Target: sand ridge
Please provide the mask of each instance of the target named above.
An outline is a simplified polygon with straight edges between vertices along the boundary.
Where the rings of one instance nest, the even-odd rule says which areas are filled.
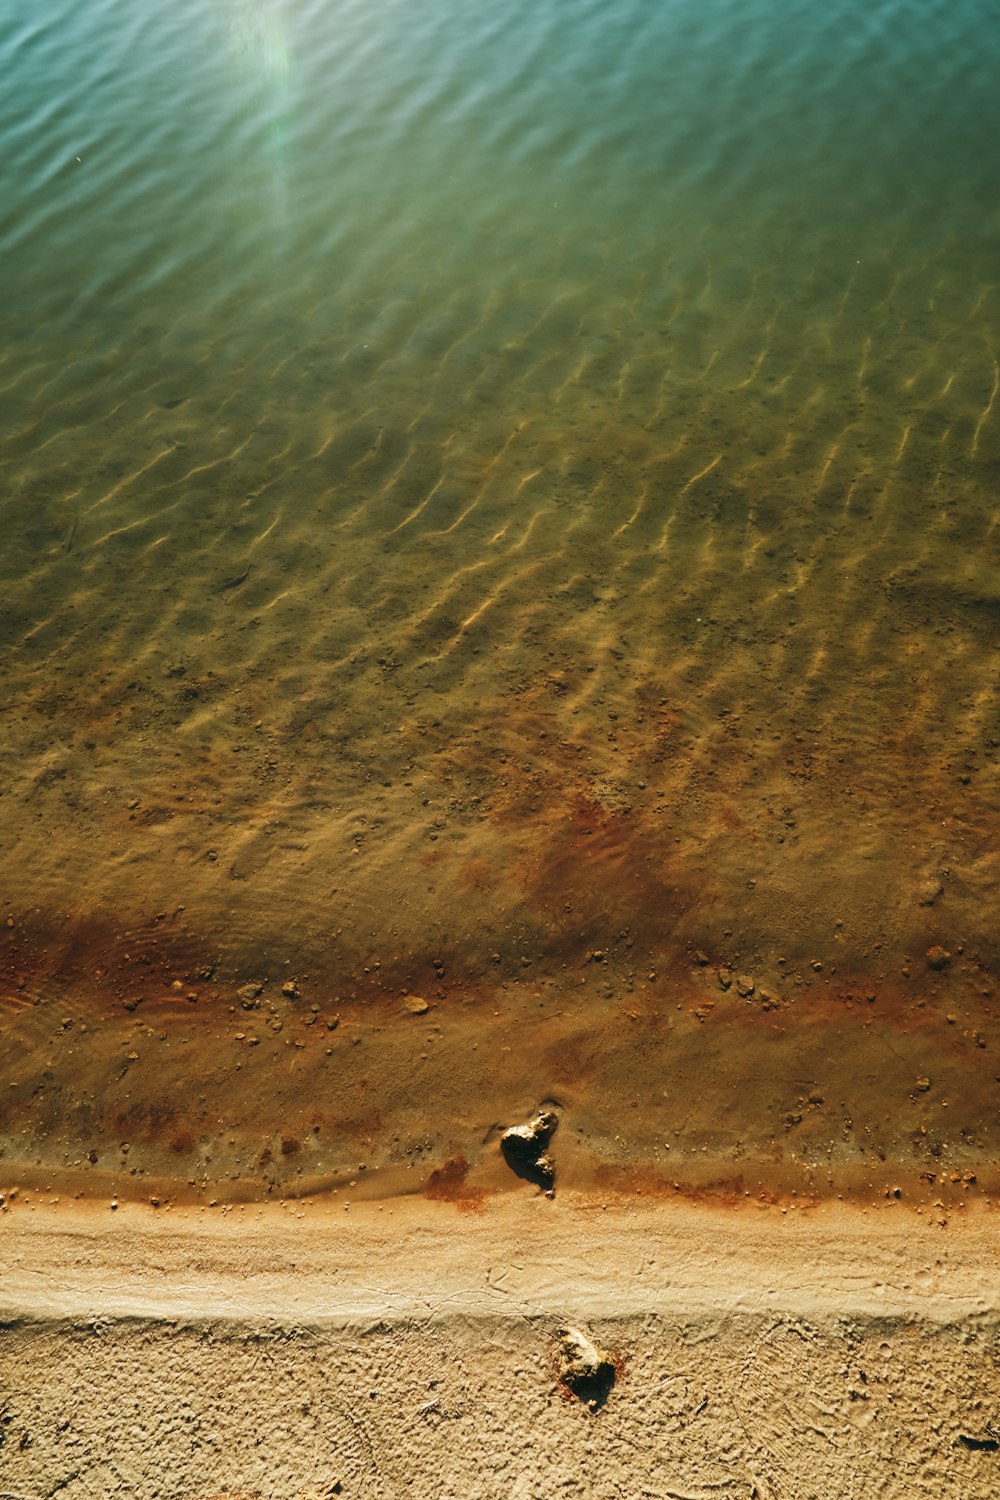
[[[472,1215],[419,1199],[327,1205],[302,1202],[160,1212],[138,1205],[46,1206],[43,1200],[16,1204],[4,1217],[0,1309],[7,1316],[199,1317],[203,1319],[264,1316],[349,1324],[390,1312],[399,1320],[449,1316],[618,1316],[641,1312],[724,1316],[758,1309],[823,1318],[841,1313],[944,1321],[996,1313],[1000,1300],[995,1270],[1000,1224],[990,1209],[939,1226],[901,1208],[784,1210],[756,1205],[730,1211],[690,1205],[645,1206],[568,1194],[556,1201],[511,1195]]]

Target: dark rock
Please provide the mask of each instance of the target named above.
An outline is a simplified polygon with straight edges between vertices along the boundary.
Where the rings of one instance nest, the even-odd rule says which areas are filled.
[[[500,1144],[505,1161],[517,1175],[549,1192],[554,1188],[555,1166],[547,1151],[549,1142],[558,1124],[558,1117],[552,1111],[541,1111],[527,1123],[508,1128],[502,1134]]]

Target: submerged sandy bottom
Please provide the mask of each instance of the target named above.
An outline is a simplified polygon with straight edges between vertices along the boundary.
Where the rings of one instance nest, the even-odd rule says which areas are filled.
[[[548,1101],[558,1111],[557,1186],[695,1195],[966,1199],[996,1192],[1000,726],[996,698],[999,533],[994,506],[1000,446],[994,245],[969,155],[962,202],[940,216],[904,193],[890,219],[880,181],[816,146],[806,196],[728,92],[685,72],[710,159],[731,137],[748,178],[649,192],[639,168],[652,132],[637,99],[629,170],[563,172],[561,135],[544,152],[555,211],[474,151],[448,105],[445,157],[414,142],[405,102],[427,82],[395,21],[384,27],[405,68],[361,104],[347,37],[316,22],[317,73],[304,69],[299,166],[317,168],[285,241],[247,200],[246,238],[211,218],[233,138],[225,88],[176,63],[207,141],[206,259],[199,272],[121,288],[121,302],[72,293],[83,234],[22,263],[0,367],[5,416],[0,583],[0,1182],[119,1197],[231,1201],[319,1191],[444,1192],[475,1202],[511,1183],[497,1156],[497,1131]],[[556,97],[495,41],[416,12],[406,21],[510,70],[500,94],[532,136]],[[866,163],[874,136],[830,67],[836,21],[787,98],[826,99],[831,141]],[[149,192],[187,256],[194,183],[183,154],[154,150]],[[97,234],[117,156],[60,187],[65,217],[81,192],[103,275],[125,225]],[[329,144],[364,118],[376,132],[345,203],[325,195]],[[560,78],[574,48],[593,46],[575,22],[541,37]],[[899,98],[912,108],[917,37],[899,30]],[[370,188],[379,161],[400,188],[389,224]],[[711,17],[703,59],[733,56],[729,17],[714,44]],[[618,109],[574,140],[618,140]],[[976,28],[956,24],[964,58],[980,56]],[[747,41],[783,37],[770,14]],[[959,90],[930,70],[949,111]]]
[[[993,697],[995,588],[984,556],[969,554],[967,584],[946,589],[939,568],[961,545],[921,541],[895,570],[861,524],[807,537],[794,506],[771,512],[714,474],[675,499],[674,520],[697,537],[704,504],[746,508],[729,555],[688,552],[656,562],[652,530],[633,539],[605,601],[598,539],[586,530],[521,577],[509,552],[498,609],[449,611],[452,557],[432,540],[396,555],[371,515],[307,569],[309,525],[280,527],[242,579],[244,551],[227,537],[198,557],[108,537],[47,545],[32,577],[29,527],[14,547],[26,630],[6,659],[0,1008],[0,1180],[94,1193],[235,1199],[344,1187],[364,1172],[378,1194],[466,1184],[473,1195],[500,1187],[496,1132],[549,1100],[558,1107],[560,1182],[683,1192],[970,1196],[997,1188],[997,722]],[[645,439],[632,479],[656,464]],[[558,486],[549,504],[553,547],[559,524]]]
[[[349,1183],[363,1166],[382,1192],[428,1186],[435,1170],[492,1190],[495,1130],[551,1099],[560,1107],[559,1168],[568,1184],[636,1172],[653,1189],[924,1195],[992,1190],[1000,1149],[996,1105],[998,747],[992,366],[966,350],[969,389],[946,427],[899,417],[905,376],[889,355],[902,325],[885,310],[886,352],[872,365],[869,313],[882,271],[845,288],[807,350],[789,325],[775,357],[788,376],[745,379],[759,328],[733,323],[709,378],[710,342],[689,329],[700,274],[643,356],[649,384],[634,390],[626,324],[607,359],[574,364],[591,316],[583,285],[571,303],[574,339],[549,336],[567,383],[553,410],[528,367],[494,408],[445,360],[427,397],[417,367],[365,349],[353,323],[282,375],[294,334],[275,330],[245,370],[220,368],[201,386],[189,367],[129,363],[98,392],[114,409],[112,451],[90,426],[16,470],[4,562],[3,867],[0,873],[0,1174],[10,1184],[78,1174],[81,1191],[239,1198]],[[948,316],[973,318],[979,293],[954,289]],[[66,502],[51,488],[79,463],[88,477]],[[929,357],[907,375],[930,392],[941,371]],[[838,351],[833,399],[826,336]]]
[[[317,885],[281,862],[237,882],[180,845],[188,835],[175,823],[119,835],[111,812],[77,865],[52,859],[45,824],[27,827],[4,881],[26,897],[47,891],[52,905],[10,900],[0,938],[0,1182],[108,1198],[239,1201],[285,1195],[421,1193],[475,1202],[516,1185],[499,1155],[499,1132],[544,1104],[557,1110],[557,1191],[571,1187],[657,1196],[903,1198],[928,1205],[994,1196],[998,1188],[995,884],[986,817],[939,844],[861,859],[820,805],[833,794],[829,781],[811,792],[813,820],[792,852],[759,830],[691,841],[685,856],[705,882],[695,895],[670,860],[679,821],[658,823],[638,805],[614,813],[592,801],[539,797],[533,820],[467,822],[451,843],[408,858],[351,858],[333,876],[357,920],[317,899]],[[121,886],[126,910],[91,901],[109,883]],[[331,826],[315,822],[318,850],[327,848]],[[108,832],[121,840],[122,859],[107,853]]]
[[[983,241],[952,224],[925,263],[901,232],[864,257],[838,224],[774,225],[765,215],[739,244],[672,222],[669,265],[651,228],[635,261],[567,226],[555,245],[467,283],[423,244],[399,294],[397,333],[376,329],[384,278],[329,304],[307,282],[282,300],[249,300],[237,340],[194,299],[151,302],[148,328],[114,333],[93,315],[67,327],[20,313],[7,373],[14,433],[4,460],[0,728],[0,1183],[46,1183],[93,1194],[241,1199],[377,1182],[373,1192],[497,1189],[496,1131],[550,1100],[559,1109],[558,1183],[648,1191],[973,1198],[997,1189],[998,828],[996,361],[983,336],[997,298]]]
[[[983,1213],[963,1225],[927,1226],[906,1210],[720,1213],[702,1208],[641,1211],[532,1199],[469,1217],[448,1206],[375,1205],[334,1214],[301,1205],[228,1211],[79,1210],[16,1201],[3,1220],[0,1369],[4,1398],[0,1483],[13,1495],[187,1500],[408,1495],[441,1497],[668,1496],[787,1500],[834,1495],[987,1497],[997,1491],[996,1225]],[[615,1360],[616,1378],[604,1405],[592,1411],[559,1385],[556,1330],[566,1323],[584,1331]]]

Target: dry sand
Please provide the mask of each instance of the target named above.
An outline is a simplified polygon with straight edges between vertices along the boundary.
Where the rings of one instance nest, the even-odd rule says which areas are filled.
[[[905,1208],[807,1210],[634,1207],[564,1196],[553,1202],[527,1192],[493,1201],[479,1214],[411,1200],[333,1208],[304,1203],[211,1210],[71,1207],[18,1196],[2,1218],[0,1493],[37,1500],[44,1496],[203,1500],[213,1497],[505,1497],[671,1497],[675,1500],[805,1500],[809,1497],[989,1497],[997,1492],[1000,1384],[997,1362],[996,1222],[988,1211],[932,1225]],[[594,1412],[558,1384],[556,1329],[566,1323],[585,1331],[616,1360],[617,1377],[604,1406]]]

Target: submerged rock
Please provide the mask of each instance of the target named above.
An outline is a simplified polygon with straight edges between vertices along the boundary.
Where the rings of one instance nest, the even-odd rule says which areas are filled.
[[[507,1163],[516,1174],[549,1192],[554,1188],[555,1166],[546,1149],[558,1123],[558,1118],[553,1111],[540,1111],[528,1123],[510,1127],[503,1132],[500,1143],[502,1152]]]

